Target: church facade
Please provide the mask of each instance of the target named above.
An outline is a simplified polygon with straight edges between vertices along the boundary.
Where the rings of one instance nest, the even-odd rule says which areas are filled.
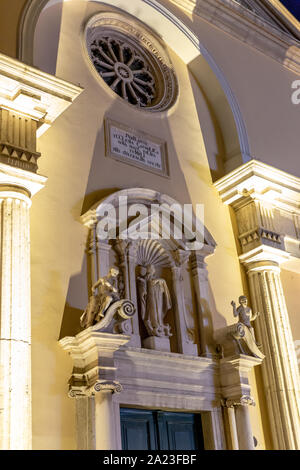
[[[300,280],[300,167],[298,162],[300,109],[300,24],[278,0],[13,0],[1,2],[0,63],[0,287],[0,449],[93,450],[299,450],[300,444],[299,360],[300,332],[298,288]]]

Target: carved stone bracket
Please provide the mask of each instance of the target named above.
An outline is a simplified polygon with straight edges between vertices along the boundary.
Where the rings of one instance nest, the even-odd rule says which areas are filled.
[[[130,334],[131,325],[126,321],[133,317],[136,312],[136,309],[133,303],[130,300],[126,299],[115,302],[107,311],[104,318],[102,320],[92,327],[94,331],[105,332],[123,333],[127,332]]]
[[[242,354],[251,355],[258,358],[263,359],[265,358],[265,355],[261,352],[256,343],[250,331],[246,326],[239,322],[235,325],[228,327],[227,332],[227,338],[232,338],[236,341],[240,351]]]

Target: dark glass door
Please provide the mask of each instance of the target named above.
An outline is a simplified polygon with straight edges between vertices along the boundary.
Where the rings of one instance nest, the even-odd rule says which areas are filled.
[[[180,413],[146,410],[121,408],[121,416],[122,446],[123,450],[204,450],[203,438],[200,414]]]

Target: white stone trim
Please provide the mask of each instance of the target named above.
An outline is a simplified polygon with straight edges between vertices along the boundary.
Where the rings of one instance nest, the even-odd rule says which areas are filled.
[[[300,219],[300,178],[294,176],[259,161],[253,160],[238,168],[214,183],[224,203],[233,207],[236,213],[241,246],[244,253],[241,258],[243,262],[250,258],[257,260],[263,259],[275,259],[280,265],[284,262],[293,261],[293,270],[300,271],[299,259],[300,237],[299,229]]]
[[[264,201],[278,204],[283,208],[292,210],[300,213],[300,178],[294,176],[276,168],[256,160],[252,160],[247,163],[239,167],[214,183],[215,186],[219,192],[223,202],[228,206],[245,197],[245,193],[249,193],[254,197],[258,197]]]
[[[58,116],[68,108],[78,95],[82,92],[82,88],[43,72],[33,67],[27,66],[20,62],[3,54],[0,54],[0,107],[11,110],[25,116],[38,121],[38,136],[45,132]]]

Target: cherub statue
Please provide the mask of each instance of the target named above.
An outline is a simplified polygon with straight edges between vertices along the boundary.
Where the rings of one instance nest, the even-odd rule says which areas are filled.
[[[233,308],[233,313],[234,317],[239,317],[239,322],[243,324],[248,327],[254,339],[255,339],[253,326],[252,328],[251,323],[251,322],[255,320],[260,315],[259,313],[253,314],[252,310],[248,305],[248,300],[246,296],[240,296],[239,298],[239,302],[240,306],[236,309],[236,303],[232,300],[231,304]]]
[[[117,286],[117,280],[119,273],[119,268],[112,268],[107,276],[99,279],[92,287],[92,294],[89,300],[89,303],[80,319],[80,324],[84,329],[89,327],[96,323],[105,316],[105,313],[112,303],[116,301],[120,300],[119,294]]]

